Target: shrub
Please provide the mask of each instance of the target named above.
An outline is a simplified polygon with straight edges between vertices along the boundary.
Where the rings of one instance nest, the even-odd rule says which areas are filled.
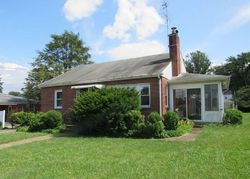
[[[20,112],[11,114],[11,119],[13,123],[20,124],[20,125],[17,129],[17,131],[21,131],[25,132],[28,131],[33,132],[40,131],[48,129],[59,129],[57,130],[61,131],[61,129],[65,128],[63,121],[62,115],[60,112],[51,110],[53,111],[44,112],[36,113]]]
[[[178,115],[174,112],[166,112],[164,115],[164,124],[167,130],[176,130],[178,127],[178,123],[179,119]]]
[[[166,134],[164,128],[165,130],[165,127],[162,121],[158,121],[154,123],[153,126],[153,137],[157,138],[161,138],[166,137]]]
[[[18,112],[16,113],[12,113],[10,117],[12,123],[17,124],[24,125],[28,125],[28,123],[30,118],[34,117],[35,114],[34,113],[22,112]]]
[[[42,114],[40,118],[42,119],[40,119],[44,125],[44,128],[49,129],[53,129],[58,127],[62,125],[63,123],[63,118],[61,112],[55,111],[56,110],[52,110]]]
[[[250,98],[250,86],[245,86],[247,87],[240,88],[236,93],[236,99],[238,106],[239,109],[245,112],[250,112],[250,102],[249,104]]]
[[[147,122],[151,123],[155,123],[159,121],[163,121],[162,117],[160,116],[158,112],[151,112],[148,116]]]
[[[124,132],[128,131],[126,125],[125,119],[127,114],[132,110],[139,110],[139,96],[138,92],[134,89],[122,88],[101,88],[103,89],[94,90],[86,92],[81,95],[75,99],[74,104],[72,109],[72,113],[74,117],[79,123],[82,127],[82,132],[86,134],[97,134],[120,135],[125,135]]]
[[[241,124],[242,122],[242,117],[243,119],[242,112],[236,109],[229,109],[225,111],[224,119],[223,120],[223,124]]]
[[[28,132],[29,131],[29,127],[27,126],[18,126],[16,129],[17,132]]]
[[[148,117],[147,121],[145,123],[142,127],[140,133],[141,131],[140,137],[147,138],[152,138],[152,137],[156,138],[160,138],[165,137],[165,127],[162,121],[162,119],[160,115],[156,112],[151,112]]]
[[[169,137],[173,137],[180,136],[188,132],[192,131],[193,126],[194,124],[192,123],[194,122],[186,118],[184,118],[178,121],[178,128],[175,130],[167,130],[166,132]]]
[[[138,136],[140,134],[143,127],[145,123],[144,117],[139,110],[130,110],[124,117],[124,130],[125,128],[124,134],[130,136]]]

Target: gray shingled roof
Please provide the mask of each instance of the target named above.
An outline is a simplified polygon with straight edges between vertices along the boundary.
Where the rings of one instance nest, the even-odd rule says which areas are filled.
[[[228,81],[230,80],[230,76],[218,75],[213,75],[199,74],[187,73],[183,73],[179,75],[175,77],[174,77],[170,80],[167,81],[171,84],[172,83],[184,83],[201,82],[205,82],[222,81]]]
[[[69,85],[86,84],[95,83],[99,83],[109,81],[131,79],[135,79],[139,78],[152,77],[161,74],[163,70],[167,67],[170,61],[169,54],[160,54],[158,55],[154,55],[142,57],[123,60],[100,63],[95,64],[81,65],[65,73],[43,83],[39,85],[40,88],[47,87]]]
[[[26,104],[30,101],[29,100],[23,97],[19,97],[5,94],[0,93],[0,105],[13,105],[22,104]],[[33,101],[34,103],[34,100],[30,100]]]

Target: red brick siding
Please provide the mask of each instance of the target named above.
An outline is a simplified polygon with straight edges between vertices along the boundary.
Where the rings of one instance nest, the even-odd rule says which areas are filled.
[[[173,33],[175,34],[170,34],[169,37],[169,46],[170,58],[172,62],[172,75],[174,76],[178,76],[181,72],[180,55],[180,42],[179,38],[178,33]]]
[[[46,111],[54,109],[54,94],[55,90],[57,90],[61,89],[62,91],[62,109],[58,109],[66,116],[68,116],[69,110],[72,107],[74,98],[75,98],[75,90],[71,89],[71,86],[61,86],[57,87],[52,87],[42,88],[41,91],[41,111],[46,112]],[[150,108],[143,108],[142,111],[145,115],[149,114],[150,112],[155,111],[159,112],[159,79],[157,78],[149,78],[145,79],[125,80],[106,82],[100,83],[108,86],[109,85],[129,84],[148,83],[150,84],[150,90],[151,104]]]
[[[162,94],[161,92],[162,96],[161,95],[162,99],[162,114],[163,114],[167,111],[166,108],[167,110],[166,105],[166,99],[165,95],[166,97],[167,80],[167,79],[163,77],[161,78],[162,88]]]

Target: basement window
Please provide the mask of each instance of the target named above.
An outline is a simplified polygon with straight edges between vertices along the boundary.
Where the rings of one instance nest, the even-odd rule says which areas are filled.
[[[54,97],[54,108],[57,109],[61,109],[62,107],[62,90],[55,90]]]

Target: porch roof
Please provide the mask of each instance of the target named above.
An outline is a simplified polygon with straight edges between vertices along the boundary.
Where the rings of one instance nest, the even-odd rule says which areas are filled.
[[[23,97],[19,97],[11,95],[4,94],[0,93],[0,105],[13,105],[24,104],[28,104],[29,102],[36,103],[35,100],[29,100]]]
[[[215,75],[199,74],[187,73],[183,73],[167,81],[171,84],[174,84],[189,83],[213,82],[223,82],[225,88],[227,89],[229,85],[230,81],[230,76],[220,75]]]

